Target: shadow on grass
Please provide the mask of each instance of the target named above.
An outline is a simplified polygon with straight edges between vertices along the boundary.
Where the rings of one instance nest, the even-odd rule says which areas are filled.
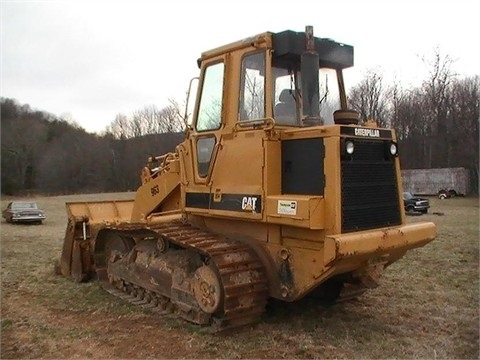
[[[263,321],[268,324],[277,325],[282,324],[291,328],[305,329],[308,328],[313,330],[319,327],[323,328],[326,326],[343,327],[346,323],[350,326],[358,327],[362,328],[366,326],[376,328],[387,331],[383,324],[375,324],[376,320],[369,307],[365,307],[363,302],[357,299],[353,299],[348,301],[327,305],[312,297],[307,297],[292,303],[284,302],[274,299],[270,299],[263,317]]]

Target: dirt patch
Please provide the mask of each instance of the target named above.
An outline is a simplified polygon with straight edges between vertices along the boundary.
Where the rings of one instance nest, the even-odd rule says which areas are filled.
[[[458,198],[441,201],[431,198],[432,210],[444,213],[441,217],[430,214],[408,218],[409,222],[434,221],[438,228],[438,238],[423,248],[414,250],[386,270],[381,286],[365,294],[357,300],[325,308],[308,299],[292,304],[271,301],[260,323],[227,334],[213,335],[201,328],[177,319],[154,314],[124,302],[103,291],[97,282],[77,284],[63,277],[54,275],[53,266],[60,254],[66,222],[65,201],[132,197],[134,194],[106,194],[69,197],[44,197],[36,199],[48,214],[44,225],[16,225],[1,223],[1,358],[222,358],[479,358],[478,231],[478,199]],[[3,209],[8,199],[2,199]]]

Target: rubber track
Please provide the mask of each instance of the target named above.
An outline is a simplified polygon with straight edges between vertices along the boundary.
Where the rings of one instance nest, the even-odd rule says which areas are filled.
[[[223,289],[223,309],[220,316],[207,314],[201,311],[192,314],[192,310],[185,312],[171,302],[167,305],[168,299],[160,295],[161,301],[156,298],[152,304],[152,295],[145,297],[150,291],[143,289],[137,289],[130,295],[127,289],[131,290],[132,284],[125,283],[121,290],[113,287],[107,282],[103,281],[104,288],[113,295],[120,297],[134,304],[162,313],[172,313],[194,323],[201,323],[200,319],[211,316],[210,331],[217,332],[258,322],[264,312],[268,297],[267,276],[262,263],[254,251],[248,246],[237,241],[195,227],[187,223],[176,221],[148,227],[148,229],[157,233],[170,242],[184,248],[189,249],[201,254],[214,264],[220,276]],[[108,228],[118,232],[124,232],[133,237],[137,233],[145,233],[145,226],[136,224],[125,224]],[[252,271],[259,273],[258,279],[252,282],[249,276],[241,276]]]

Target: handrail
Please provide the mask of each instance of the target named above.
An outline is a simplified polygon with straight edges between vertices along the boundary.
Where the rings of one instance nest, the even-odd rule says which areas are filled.
[[[260,126],[265,126],[264,130],[272,130],[275,125],[275,120],[272,118],[265,118],[261,119],[252,119],[240,121],[237,122],[234,127],[234,131],[240,131],[249,130],[250,127],[257,128],[262,127]]]
[[[208,186],[210,184],[211,180],[211,179],[217,158],[218,153],[221,146],[221,142],[222,138],[221,136],[219,140],[215,145],[215,146],[213,150],[212,158],[210,162],[208,171],[207,176],[205,182]]]
[[[166,154],[149,158],[148,161],[148,165],[149,165],[155,161],[156,161],[160,162],[159,166],[158,166],[154,168],[149,168],[151,173],[151,177],[153,178],[155,177],[166,169],[170,162],[175,160],[179,157],[177,153],[171,153],[171,152]]]

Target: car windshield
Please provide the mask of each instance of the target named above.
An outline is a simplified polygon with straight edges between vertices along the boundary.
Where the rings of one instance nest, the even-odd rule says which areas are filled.
[[[413,197],[413,195],[412,194],[408,192],[404,192],[403,195],[404,199],[407,200],[414,198]]]
[[[37,204],[33,202],[15,202],[14,204],[13,202],[11,208],[14,209],[37,209]]]

